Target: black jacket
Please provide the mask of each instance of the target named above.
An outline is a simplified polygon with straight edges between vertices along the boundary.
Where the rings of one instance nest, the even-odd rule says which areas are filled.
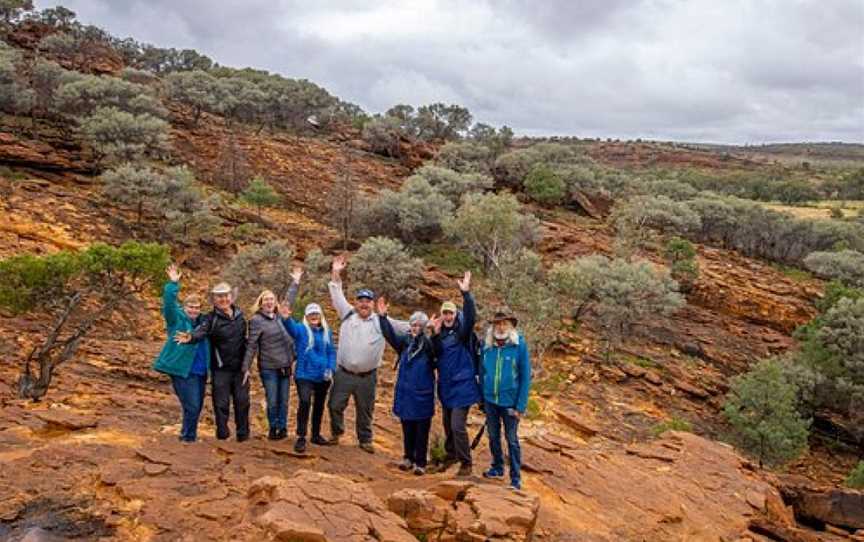
[[[212,370],[219,370],[240,371],[243,364],[246,348],[246,320],[242,312],[239,308],[232,306],[233,318],[216,309],[204,316],[201,323],[192,331],[192,342],[197,342],[206,337],[209,338],[211,351],[210,360]]]

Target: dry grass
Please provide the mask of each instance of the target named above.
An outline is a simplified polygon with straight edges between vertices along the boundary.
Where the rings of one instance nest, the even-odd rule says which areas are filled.
[[[842,211],[844,218],[856,217],[861,210],[864,209],[864,201],[859,201],[852,200],[848,201],[829,201],[809,202],[798,206],[794,206],[776,203],[765,203],[764,207],[789,214],[798,218],[809,219],[831,219],[831,212],[833,208],[838,208]]]

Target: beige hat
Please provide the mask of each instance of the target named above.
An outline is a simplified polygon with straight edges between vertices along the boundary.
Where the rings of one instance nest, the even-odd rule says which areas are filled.
[[[231,294],[232,290],[231,286],[225,282],[220,282],[214,286],[211,290],[211,294]]]
[[[455,304],[451,301],[447,301],[442,304],[441,308],[441,312],[451,312],[455,313],[457,312],[457,308]]]

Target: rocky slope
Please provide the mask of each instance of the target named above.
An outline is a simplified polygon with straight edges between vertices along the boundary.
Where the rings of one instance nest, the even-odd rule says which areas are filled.
[[[84,345],[77,360],[62,368],[44,403],[32,404],[13,399],[17,366],[40,322],[35,318],[0,317],[0,537],[16,539],[33,528],[72,539],[163,540],[248,540],[269,536],[290,540],[402,540],[410,533],[438,540],[542,540],[757,540],[817,536],[799,529],[768,478],[724,445],[698,436],[674,432],[652,441],[649,430],[657,423],[675,416],[691,420],[698,434],[715,438],[722,430],[716,415],[729,379],[757,358],[784,351],[793,344],[788,332],[811,317],[819,283],[790,279],[769,265],[709,247],[698,247],[702,277],[687,306],[669,322],[654,322],[629,340],[616,365],[602,364],[590,322],[549,357],[537,386],[538,416],[522,424],[527,479],[524,495],[506,494],[477,478],[453,484],[453,472],[414,478],[394,469],[401,445],[398,424],[390,415],[393,373],[385,369],[376,416],[377,456],[364,455],[351,445],[313,450],[306,457],[292,454],[289,442],[271,443],[264,439],[263,395],[256,379],[253,385],[253,440],[244,444],[213,441],[210,406],[205,410],[202,442],[189,446],[177,444],[178,410],[167,380],[148,369],[164,338],[156,299],[124,307]],[[28,179],[5,182],[0,201],[8,216],[0,230],[0,255],[76,248],[97,240],[115,242],[136,234],[121,220],[126,213],[102,201],[85,153],[53,141],[31,141],[0,132],[0,164],[18,168]],[[330,249],[337,236],[322,221],[328,191],[347,167],[368,191],[397,186],[409,168],[359,151],[350,140],[267,136],[244,132],[236,138],[255,168],[266,171],[285,198],[285,205],[265,213],[265,237],[288,239],[304,251],[316,245]],[[610,231],[596,220],[563,213],[542,216],[546,236],[540,249],[550,261],[610,249]],[[174,129],[176,159],[190,163],[205,182],[216,171],[228,134],[219,121],[207,121],[198,130]],[[202,290],[236,247],[227,237],[216,244],[174,255],[188,266],[188,288]],[[851,458],[835,457],[818,448],[792,470],[830,483],[851,467]],[[425,270],[424,302],[430,310],[453,291],[453,279],[434,267]],[[310,487],[301,503],[296,500],[296,486]],[[483,442],[477,471],[489,459]],[[247,217],[225,216],[226,224],[242,223]],[[479,430],[481,417],[471,417],[471,432]],[[828,541],[840,537],[823,531],[817,535]]]

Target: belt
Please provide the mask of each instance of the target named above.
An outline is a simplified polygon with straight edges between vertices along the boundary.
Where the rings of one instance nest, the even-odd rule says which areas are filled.
[[[347,373],[357,377],[366,377],[373,374],[377,371],[377,368],[368,371],[360,372],[355,372],[347,369],[343,366],[339,365],[339,369]]]

